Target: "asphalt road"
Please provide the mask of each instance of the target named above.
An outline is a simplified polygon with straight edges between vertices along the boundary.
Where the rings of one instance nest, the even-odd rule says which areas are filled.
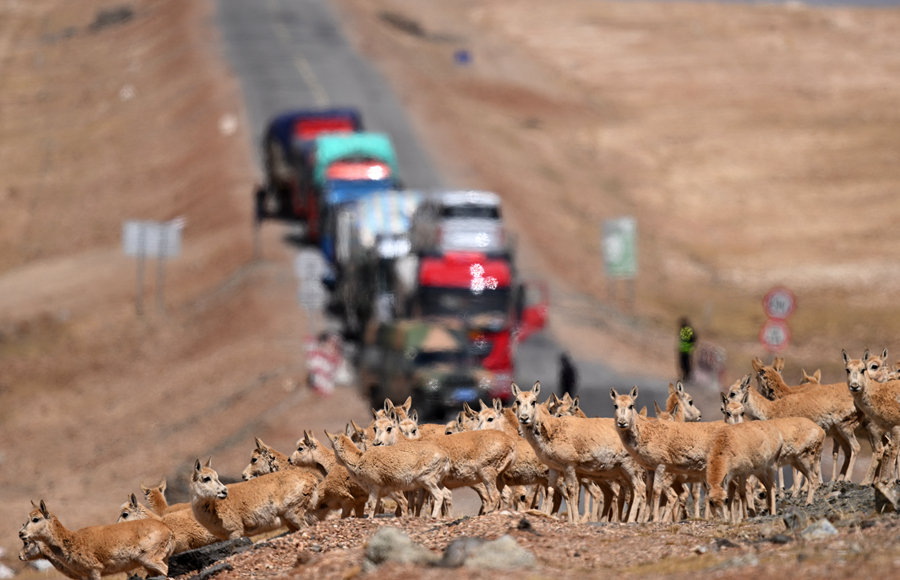
[[[389,133],[396,147],[402,178],[408,187],[426,189],[446,185],[435,171],[428,153],[422,148],[400,103],[386,82],[373,67],[354,51],[344,35],[334,12],[326,0],[217,0],[217,22],[222,34],[228,61],[241,83],[254,142],[253,147],[259,157],[259,139],[269,119],[286,110],[309,107],[350,106],[360,109],[366,129]],[[653,399],[663,402],[667,393],[667,382],[651,377],[619,375],[598,359],[575,360],[579,378],[578,392],[582,407],[588,415],[612,416],[609,387],[626,390],[637,384],[641,391],[640,399],[651,408]],[[521,388],[529,388],[539,379],[546,394],[557,388],[559,344],[548,332],[542,332],[532,337],[518,348],[516,380]],[[250,191],[246,202],[251,203]]]

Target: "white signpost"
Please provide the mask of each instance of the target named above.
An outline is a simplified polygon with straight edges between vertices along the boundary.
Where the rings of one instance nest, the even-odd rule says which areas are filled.
[[[166,222],[140,221],[132,220],[124,222],[122,232],[123,250],[126,255],[137,257],[136,310],[138,315],[143,315],[143,278],[144,262],[147,256],[156,256],[158,267],[156,294],[157,307],[160,311],[164,310],[164,293],[165,257],[176,257],[181,253],[182,239],[182,231],[186,221],[183,217]]]

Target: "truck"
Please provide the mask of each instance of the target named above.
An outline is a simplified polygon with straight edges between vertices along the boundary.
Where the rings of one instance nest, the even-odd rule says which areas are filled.
[[[333,292],[335,304],[332,308],[343,318],[345,337],[360,338],[363,330],[373,316],[383,323],[393,319],[393,288],[397,285],[395,263],[410,253],[409,226],[411,217],[422,199],[421,192],[409,190],[387,190],[372,193],[355,201],[342,204],[335,209],[335,278]]]
[[[308,238],[319,243],[326,258],[331,264],[336,264],[336,246],[338,233],[338,219],[342,207],[353,204],[377,192],[398,189],[401,185],[396,154],[389,136],[383,133],[361,132],[350,134],[318,136],[311,147],[311,172],[303,182],[299,191],[311,209],[308,215]]]
[[[406,316],[416,319],[449,321],[460,320],[468,340],[468,347],[475,360],[493,374],[488,396],[508,402],[511,397],[510,387],[514,374],[514,352],[517,344],[546,325],[548,294],[546,285],[519,281],[511,262],[503,257],[492,257],[480,252],[448,252],[441,255],[430,256],[424,255],[419,258],[415,286],[406,299]],[[528,294],[534,295],[534,300],[528,300]]]
[[[346,134],[363,131],[363,124],[359,112],[352,108],[331,108],[327,109],[302,109],[285,112],[272,119],[268,124],[262,139],[262,156],[266,182],[257,189],[255,197],[257,220],[274,219],[289,221],[301,221],[306,220],[312,208],[307,203],[300,189],[306,176],[311,172],[310,161],[310,150],[318,136],[329,134]]]

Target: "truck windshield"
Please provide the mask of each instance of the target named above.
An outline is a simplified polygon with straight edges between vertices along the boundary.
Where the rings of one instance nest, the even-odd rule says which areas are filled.
[[[503,288],[492,290],[486,289],[477,294],[466,288],[453,288],[421,287],[418,292],[423,316],[442,316],[469,317],[486,314],[498,314],[504,317],[508,314],[511,294],[509,288]]]
[[[424,366],[441,364],[458,365],[463,365],[466,361],[466,353],[459,351],[420,351],[415,355],[414,362],[415,366]]]
[[[464,205],[458,206],[444,206],[441,210],[441,218],[468,218],[491,219],[499,219],[500,215],[499,206]]]

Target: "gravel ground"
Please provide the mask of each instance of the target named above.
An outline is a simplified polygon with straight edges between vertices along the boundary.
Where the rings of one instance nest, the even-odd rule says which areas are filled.
[[[366,542],[383,526],[397,527],[417,543],[440,555],[453,540],[466,536],[493,540],[507,534],[535,556],[536,564],[526,571],[529,578],[556,577],[562,572],[567,577],[702,577],[758,577],[762,574],[790,572],[794,577],[859,577],[860,572],[874,566],[900,570],[900,555],[895,548],[900,520],[893,514],[875,515],[875,493],[871,487],[862,488],[854,484],[839,484],[819,490],[814,506],[803,507],[801,500],[787,499],[779,503],[779,515],[755,517],[739,525],[702,521],[644,524],[569,524],[533,511],[525,513],[503,511],[485,516],[454,519],[376,517],[372,519],[326,520],[301,531],[257,542],[253,549],[229,558],[232,569],[216,575],[221,580],[256,578],[291,578],[344,579],[374,575],[380,578],[521,578],[523,570],[485,570],[466,567],[451,569],[387,563],[370,572],[363,571]],[[822,539],[807,539],[801,531],[824,517],[833,524],[832,534]],[[785,519],[798,527],[789,530]]]

